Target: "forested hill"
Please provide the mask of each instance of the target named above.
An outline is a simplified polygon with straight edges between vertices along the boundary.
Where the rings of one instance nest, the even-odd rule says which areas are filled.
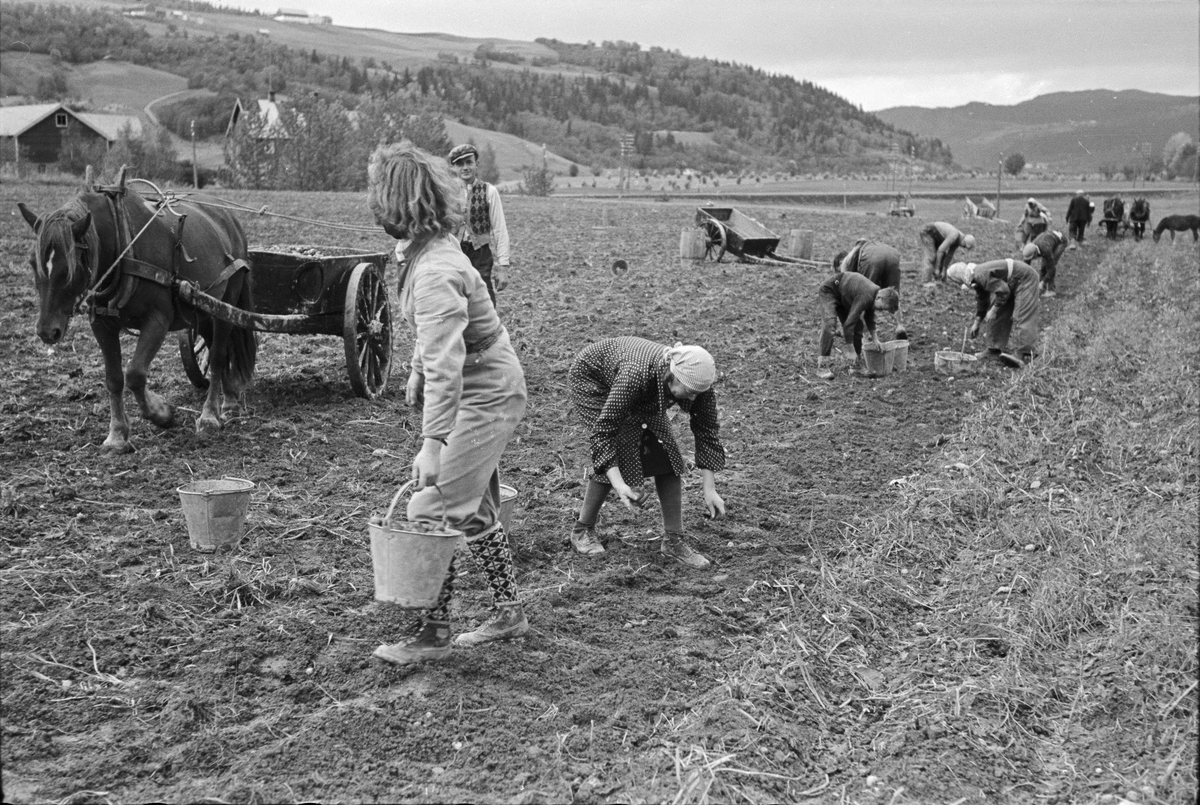
[[[71,66],[109,58],[167,71],[187,78],[190,87],[211,89],[225,99],[263,97],[270,88],[293,96],[318,91],[352,109],[369,100],[402,99],[416,111],[434,111],[467,124],[525,137],[581,165],[602,167],[620,164],[622,138],[633,138],[632,165],[639,168],[689,168],[712,171],[769,170],[790,172],[878,170],[886,166],[891,149],[934,166],[950,166],[951,152],[940,140],[904,132],[819,86],[738,64],[697,58],[631,43],[572,44],[546,39],[524,49],[482,39],[476,50],[463,54],[460,37],[456,53],[430,51],[424,61],[414,61],[411,51],[388,51],[385,32],[326,26],[304,26],[304,47],[282,43],[285,31],[266,36],[262,28],[223,26],[221,20],[254,17],[200,2],[165,0],[157,8],[205,14],[204,25],[189,24],[182,14],[165,17],[166,23],[121,17],[115,7],[5,2],[1,48],[15,42]],[[39,90],[47,94],[63,84],[48,75]],[[214,102],[212,112],[230,107]],[[545,55],[529,56],[530,47]]]

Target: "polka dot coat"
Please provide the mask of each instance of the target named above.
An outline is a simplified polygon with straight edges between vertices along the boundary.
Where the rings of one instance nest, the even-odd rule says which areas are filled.
[[[691,430],[695,440],[695,463],[698,468],[719,471],[725,466],[725,452],[719,438],[719,420],[715,393],[710,389],[691,401],[674,399],[665,388],[670,366],[665,354],[666,346],[642,338],[626,336],[602,340],[585,347],[576,357],[568,376],[570,400],[589,432],[592,462],[596,480],[607,482],[606,471],[613,466],[618,467],[625,482],[633,487],[643,482],[642,446],[643,432],[647,431],[661,443],[676,475],[683,476],[687,471],[666,412],[673,403],[689,414]]]

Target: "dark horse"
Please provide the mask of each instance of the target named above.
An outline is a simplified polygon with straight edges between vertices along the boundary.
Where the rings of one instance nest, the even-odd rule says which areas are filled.
[[[1190,230],[1193,235],[1194,242],[1200,238],[1200,215],[1188,214],[1180,214],[1163,217],[1158,223],[1153,233],[1153,238],[1155,242],[1159,241],[1161,234],[1165,231],[1170,231],[1173,243],[1176,232],[1182,232]]]
[[[126,386],[133,392],[143,417],[164,428],[174,424],[173,408],[147,387],[148,369],[169,331],[197,326],[212,337],[209,343],[210,386],[196,426],[199,433],[220,429],[221,415],[235,408],[253,376],[256,352],[255,332],[207,317],[177,298],[178,281],[186,279],[207,293],[242,309],[253,310],[247,260],[247,241],[239,222],[224,210],[164,197],[145,199],[125,184],[123,172],[116,187],[91,186],[90,175],[83,191],[61,207],[41,218],[19,203],[18,208],[37,235],[31,263],[40,304],[36,332],[45,343],[55,345],[65,337],[72,314],[86,310],[105,363],[105,384],[110,396],[110,431],[102,447],[119,452],[132,452],[122,392]],[[119,335],[124,328],[139,331],[135,351],[123,374]]]
[[[1138,196],[1134,201],[1131,207],[1129,216],[1135,239],[1140,241],[1144,236],[1145,231],[1150,215],[1150,206],[1145,198]]]

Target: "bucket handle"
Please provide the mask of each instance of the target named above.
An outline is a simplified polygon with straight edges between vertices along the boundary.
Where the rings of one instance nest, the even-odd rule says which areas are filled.
[[[390,526],[393,512],[400,499],[417,481],[415,479],[402,484],[396,492],[383,519],[383,523]],[[435,484],[431,487],[438,491],[442,506],[442,523],[443,529],[448,529],[448,515],[444,495],[440,487]]]

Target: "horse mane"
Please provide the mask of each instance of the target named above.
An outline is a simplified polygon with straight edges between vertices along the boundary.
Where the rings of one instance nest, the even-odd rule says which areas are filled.
[[[52,245],[59,244],[65,253],[68,267],[67,284],[72,285],[79,279],[78,275],[81,270],[91,273],[93,266],[82,266],[77,253],[74,231],[74,226],[90,212],[80,194],[46,216],[38,233],[35,266],[42,277],[48,278],[49,271],[45,261]],[[92,261],[98,260],[99,239],[93,222],[88,228],[83,237]]]

